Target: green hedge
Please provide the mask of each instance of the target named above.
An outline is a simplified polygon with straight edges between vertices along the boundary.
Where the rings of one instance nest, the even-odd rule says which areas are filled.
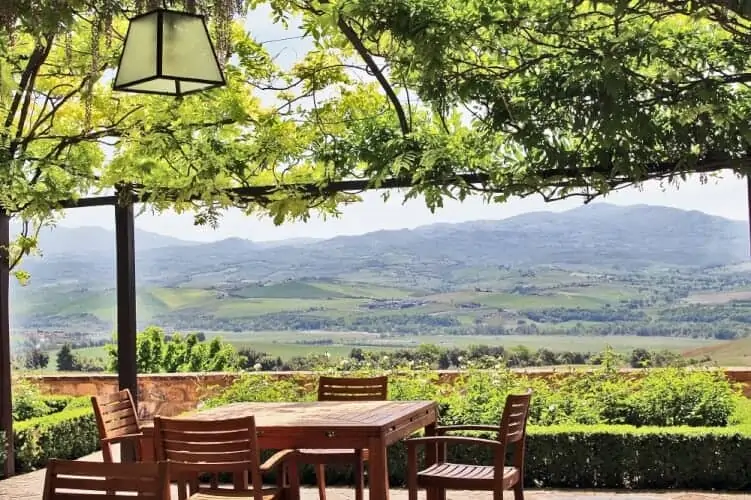
[[[89,404],[89,408],[79,408],[67,409],[61,412],[20,422],[14,425],[14,441],[16,457],[16,471],[21,472],[31,471],[45,466],[50,458],[75,459],[94,452],[99,448],[98,432],[93,412]]]
[[[525,480],[527,487],[547,488],[631,489],[746,490],[751,489],[751,429],[745,428],[725,429],[703,428],[637,428],[629,426],[563,426],[559,427],[529,427]],[[391,486],[404,486],[406,473],[406,447],[400,442],[389,449],[389,469]],[[491,456],[485,447],[449,447],[449,460],[465,463],[491,465]],[[351,483],[352,477],[348,467],[331,467],[326,471],[329,483]],[[312,468],[304,467],[303,482],[313,484]]]

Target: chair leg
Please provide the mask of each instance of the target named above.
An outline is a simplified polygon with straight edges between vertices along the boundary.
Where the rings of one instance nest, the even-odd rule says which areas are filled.
[[[300,500],[300,482],[298,464],[294,461],[290,461],[287,467],[283,467],[286,469],[287,482],[288,500]]]
[[[524,500],[524,493],[523,482],[520,480],[514,487],[514,500]]]
[[[316,478],[319,494],[319,500],[326,500],[326,493],[325,488],[326,484],[325,477],[325,464],[316,464]]]
[[[355,500],[364,500],[364,462],[361,457],[357,456],[359,457],[353,465],[354,467],[355,498]]]
[[[498,488],[493,491],[493,500],[503,500],[503,489]]]

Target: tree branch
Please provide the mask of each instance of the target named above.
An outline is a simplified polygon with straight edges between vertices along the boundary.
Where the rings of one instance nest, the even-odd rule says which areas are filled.
[[[354,47],[367,66],[381,86],[394,107],[396,113],[399,121],[401,130],[404,135],[408,134],[411,130],[404,110],[397,96],[389,82],[381,70],[375,62],[360,38],[355,32],[341,17],[337,23],[341,31]]]

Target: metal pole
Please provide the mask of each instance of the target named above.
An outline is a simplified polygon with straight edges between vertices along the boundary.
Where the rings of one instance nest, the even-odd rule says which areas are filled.
[[[116,247],[117,307],[118,380],[120,389],[129,389],[137,405],[138,398],[137,368],[136,361],[136,337],[137,333],[136,314],[135,251],[134,207],[131,199],[127,198],[128,193],[121,193],[124,198],[115,207]],[[133,461],[135,456],[135,450],[133,446],[126,446],[124,442],[121,448],[122,456],[122,461]]]
[[[10,281],[9,258],[8,252],[10,241],[10,217],[4,210],[0,210],[0,427],[5,432],[6,442],[6,458],[3,469],[4,477],[9,477],[15,474],[14,440],[12,410],[11,358],[10,345],[10,334],[9,295]]]

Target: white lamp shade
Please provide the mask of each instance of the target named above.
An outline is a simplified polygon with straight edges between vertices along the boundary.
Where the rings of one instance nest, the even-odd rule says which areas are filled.
[[[180,96],[224,85],[225,81],[212,44],[203,16],[184,12],[157,9],[131,19],[125,40],[114,84],[115,90],[143,93]]]

